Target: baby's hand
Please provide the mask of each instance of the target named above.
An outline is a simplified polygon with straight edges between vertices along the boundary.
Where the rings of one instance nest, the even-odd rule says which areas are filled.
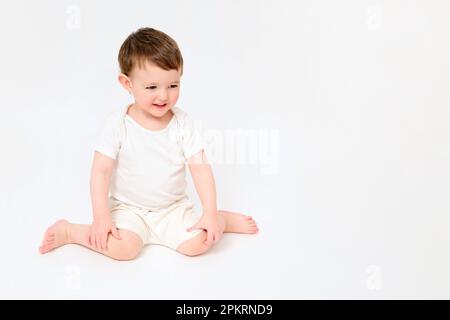
[[[189,232],[196,229],[201,229],[206,231],[207,233],[207,237],[205,240],[205,244],[208,246],[220,240],[222,233],[219,226],[217,216],[214,214],[203,214],[200,220],[195,224],[186,230]]]
[[[115,225],[110,217],[103,218],[96,218],[93,222],[87,235],[88,239],[88,243],[97,250],[103,250],[107,248],[107,242],[108,234],[110,233],[116,238],[120,240],[121,238],[117,229]]]

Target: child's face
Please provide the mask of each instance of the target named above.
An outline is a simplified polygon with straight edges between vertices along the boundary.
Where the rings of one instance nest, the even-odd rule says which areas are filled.
[[[143,111],[148,113],[153,116],[158,118],[162,117],[174,106],[178,99],[180,85],[181,71],[177,70],[165,70],[153,64],[146,63],[145,68],[134,68],[129,77],[122,74],[119,76],[119,80],[126,89],[133,94],[136,107]]]

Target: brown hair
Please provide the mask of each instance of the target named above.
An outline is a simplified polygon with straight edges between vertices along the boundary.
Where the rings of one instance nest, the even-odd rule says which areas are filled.
[[[183,72],[183,59],[179,48],[176,42],[168,35],[158,30],[151,28],[141,28],[130,34],[123,43],[120,48],[118,58],[121,73],[129,76],[134,67],[142,68],[146,62],[152,63],[165,70],[181,70],[181,75]]]

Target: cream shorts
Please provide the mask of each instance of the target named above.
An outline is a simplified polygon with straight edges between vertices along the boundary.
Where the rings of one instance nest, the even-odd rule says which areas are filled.
[[[139,235],[145,245],[152,244],[164,245],[175,250],[184,242],[198,235],[202,230],[197,229],[190,232],[185,231],[200,220],[201,216],[193,210],[194,204],[187,198],[174,203],[167,208],[152,211],[127,204],[110,196],[109,202],[112,219],[117,228],[129,230]]]

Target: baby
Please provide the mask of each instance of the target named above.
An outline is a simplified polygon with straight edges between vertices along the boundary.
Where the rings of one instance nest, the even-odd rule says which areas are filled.
[[[205,154],[203,141],[190,116],[183,110],[175,106],[180,93],[180,81],[183,71],[183,59],[177,43],[166,34],[152,28],[142,28],[129,35],[121,46],[118,58],[121,72],[118,77],[119,82],[133,97],[135,102],[111,114],[106,120],[95,145],[90,188],[93,213],[92,225],[71,223],[60,219],[47,229],[39,251],[43,254],[66,244],[79,244],[117,260],[130,260],[137,257],[144,245],[155,244],[166,246],[188,256],[196,256],[207,252],[221,237],[224,232],[255,234],[259,229],[251,216],[217,209],[215,184],[211,167]],[[202,215],[198,214],[186,193],[186,162],[202,205]]]

